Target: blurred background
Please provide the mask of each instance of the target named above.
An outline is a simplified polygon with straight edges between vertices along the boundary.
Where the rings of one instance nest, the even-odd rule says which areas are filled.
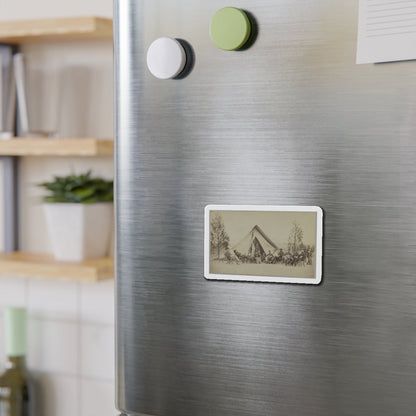
[[[107,416],[114,415],[114,284],[113,279],[95,283],[18,277],[5,275],[0,266],[0,369],[5,361],[4,336],[4,309],[9,306],[25,306],[28,310],[28,340],[27,365],[35,386],[36,416]],[[25,57],[28,99],[34,128],[55,130],[60,137],[78,137],[113,138],[113,95],[112,40],[55,41],[23,44],[20,48]],[[64,175],[92,170],[94,174],[109,179],[113,177],[112,155],[99,157],[21,157],[19,163],[19,226],[20,250],[33,253],[51,253],[51,244],[46,228],[42,205],[42,197],[46,192],[35,184],[49,180],[55,175]],[[112,0],[0,0],[0,21],[87,16],[112,17]],[[4,226],[0,220],[0,245],[3,244]],[[3,206],[3,187],[0,186],[0,210]],[[3,171],[0,163],[0,176]]]

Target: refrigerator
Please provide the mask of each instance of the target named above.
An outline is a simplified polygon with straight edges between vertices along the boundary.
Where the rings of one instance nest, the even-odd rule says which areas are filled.
[[[414,416],[416,412],[416,62],[356,65],[358,6],[357,0],[208,0],[115,0],[114,27],[115,60],[116,262],[116,406],[123,415],[180,416]],[[272,238],[269,230],[244,220],[245,236],[240,246],[231,238],[219,245],[210,240],[216,211],[223,213],[223,225],[236,231],[241,222],[235,215],[302,213],[302,209],[314,214],[316,247],[297,243],[297,265],[288,264],[293,255],[293,235]],[[255,270],[280,266],[286,270],[314,269],[311,281],[262,278],[262,273],[240,272],[236,277],[221,270],[210,276],[210,260],[221,267]]]

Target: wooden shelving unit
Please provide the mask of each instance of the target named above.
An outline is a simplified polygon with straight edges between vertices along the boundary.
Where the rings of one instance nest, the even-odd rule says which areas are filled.
[[[90,138],[11,138],[13,139],[0,140],[0,156],[79,156],[83,157],[90,156],[109,156],[113,155],[113,140],[109,140]]]
[[[22,138],[16,137],[8,140],[0,140],[0,156],[3,160],[3,171],[5,193],[4,197],[5,203],[4,211],[9,213],[9,217],[5,224],[5,249],[8,253],[0,253],[0,275],[9,275],[31,278],[40,278],[95,282],[114,278],[114,261],[110,258],[105,258],[77,263],[68,263],[58,262],[50,255],[27,253],[16,251],[17,243],[18,221],[13,216],[17,209],[17,169],[20,156],[73,156],[77,157],[112,156],[114,141],[92,138]],[[6,44],[17,45],[28,43],[104,39],[111,40],[113,36],[112,19],[93,17],[67,18],[45,19],[0,22],[0,43]]]
[[[67,18],[45,19],[10,21],[0,22],[0,43],[15,44],[19,44],[31,42],[60,41],[94,39],[112,39],[112,19],[93,17],[77,17],[75,18]]]
[[[55,261],[52,256],[48,255],[18,252],[6,253],[0,254],[0,273],[6,275],[10,275],[29,278],[37,278],[56,279],[87,282],[96,282],[114,278],[114,262],[112,258],[107,258],[88,260],[81,263],[67,263]]]

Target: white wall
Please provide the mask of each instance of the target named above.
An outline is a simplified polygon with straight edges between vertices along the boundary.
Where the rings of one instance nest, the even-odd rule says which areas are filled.
[[[3,309],[8,306],[26,306],[29,310],[29,339],[28,366],[34,378],[37,403],[35,416],[114,416],[114,330],[114,282],[110,281],[94,284],[17,278],[9,276],[0,276],[0,368],[4,361],[4,336]],[[63,137],[73,136],[112,137],[112,41],[83,41],[29,45],[25,45],[22,49],[25,55],[29,79],[29,96],[34,128],[54,129]],[[42,190],[35,185],[56,175],[93,169],[96,174],[112,178],[113,172],[112,158],[100,158],[22,158],[20,164],[20,223],[21,249],[34,252],[50,252],[50,244],[45,225],[41,204]],[[90,15],[112,17],[112,0],[0,0],[0,20],[7,20]],[[3,238],[3,231],[0,225],[0,246]],[[2,190],[0,185],[0,207],[2,204]]]
[[[66,17],[79,16],[91,16],[112,17],[112,0],[106,0],[34,0],[0,0],[0,20],[14,20],[40,18]]]

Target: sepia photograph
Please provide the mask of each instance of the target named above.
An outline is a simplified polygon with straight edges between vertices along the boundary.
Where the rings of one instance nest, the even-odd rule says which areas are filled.
[[[322,230],[322,210],[318,207],[249,206],[212,206],[206,206],[205,217],[205,274],[206,279],[223,280],[235,280],[317,284],[321,282]]]

